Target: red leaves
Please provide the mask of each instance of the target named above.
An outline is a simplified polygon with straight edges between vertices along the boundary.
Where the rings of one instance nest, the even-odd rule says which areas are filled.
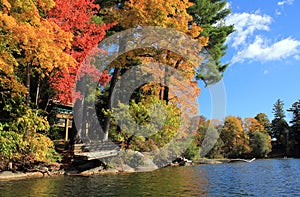
[[[89,54],[105,36],[108,29],[112,27],[116,23],[110,24],[105,24],[103,21],[101,24],[97,24],[93,21],[93,17],[98,13],[100,9],[99,5],[93,4],[93,2],[89,0],[55,0],[56,7],[48,12],[49,20],[53,21],[57,24],[64,30],[73,33],[72,49],[69,52],[78,63],[75,68],[69,67],[68,71],[66,70],[59,70],[51,80],[52,86],[58,94],[58,99],[64,103],[70,103],[72,92],[75,86],[75,77],[80,66]],[[92,66],[87,65],[82,69],[79,71],[90,75],[97,81],[98,79],[101,85],[105,85],[110,79],[108,73],[102,73]]]
[[[104,72],[100,74],[99,82],[101,86],[105,86],[107,82],[108,83],[110,81],[111,77],[106,70]]]

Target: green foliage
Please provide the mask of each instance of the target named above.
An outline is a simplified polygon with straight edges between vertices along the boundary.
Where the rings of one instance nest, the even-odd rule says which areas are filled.
[[[164,101],[160,100],[155,97],[152,97],[148,99],[144,99],[140,102],[131,101],[130,105],[128,105],[121,103],[118,104],[118,108],[114,108],[108,115],[112,116],[112,122],[110,131],[110,135],[112,139],[116,141],[121,142],[124,148],[130,148],[134,150],[143,151],[149,151],[154,150],[165,145],[171,141],[177,134],[180,123],[180,114],[177,106],[171,104],[167,105]]]
[[[26,134],[26,135],[38,132],[47,132],[50,128],[50,126],[48,122],[46,117],[39,115],[39,114],[41,111],[29,109],[27,109],[23,115],[19,117],[14,121],[12,123],[10,126],[10,130],[17,132],[21,134]]]
[[[252,155],[255,157],[261,158],[265,157],[270,153],[272,149],[271,142],[271,138],[267,133],[259,132],[261,131],[257,131],[253,133],[252,133],[250,137],[252,151]]]
[[[256,115],[255,118],[264,128],[264,130],[268,132],[270,135],[271,133],[271,126],[270,121],[265,113],[260,113]]]
[[[271,123],[272,138],[276,138],[276,148],[284,151],[286,148],[287,143],[286,142],[286,133],[288,132],[289,126],[285,119],[285,114],[283,109],[284,103],[279,99],[278,99],[273,106],[273,110],[274,118]]]
[[[283,119],[285,118],[285,114],[283,109],[284,105],[283,101],[279,99],[278,99],[273,106],[273,111],[274,119]]]
[[[36,162],[47,162],[56,161],[61,159],[59,155],[55,151],[53,142],[45,135],[48,131],[50,127],[46,117],[39,114],[39,111],[27,108],[21,116],[16,118],[10,122],[4,123],[0,123],[0,158],[5,162],[14,161],[17,167],[22,168],[26,165],[27,166],[35,163]]]
[[[52,125],[50,127],[49,135],[48,133],[50,139],[53,140],[58,140],[63,139],[63,135],[62,135],[64,132],[64,128],[59,127]]]
[[[0,131],[0,156],[1,160],[6,162],[10,161],[14,161],[17,166],[21,167],[24,165],[28,165],[32,163],[39,162],[45,162],[47,163],[52,161],[56,161],[61,159],[59,155],[55,151],[53,142],[49,138],[42,134],[36,133],[33,134],[27,138],[24,138],[24,135],[17,133],[13,131],[8,131],[2,130],[3,126]]]
[[[217,159],[224,158],[223,151],[222,152],[222,147],[224,147],[224,144],[221,138],[219,138],[212,149],[207,153],[206,157],[210,158],[211,159]]]
[[[23,141],[23,137],[22,135],[12,131],[5,131],[4,128],[8,126],[6,125],[2,125],[0,122],[0,156],[1,160],[14,160],[18,159],[22,156],[22,152],[25,152],[27,144]]]
[[[91,17],[93,22],[97,24],[102,25],[103,21],[103,17],[93,15],[92,17]]]
[[[194,5],[188,8],[188,13],[193,16],[193,20],[197,25],[202,27],[204,30],[201,34],[201,36],[208,36],[209,38],[208,46],[205,48],[208,50],[208,54],[203,54],[207,57],[211,56],[215,64],[217,65],[218,71],[222,75],[226,68],[227,68],[228,64],[221,64],[221,59],[225,54],[226,48],[227,50],[227,45],[225,45],[226,38],[234,31],[234,27],[232,25],[226,26],[223,21],[224,21],[225,17],[229,15],[231,11],[229,8],[225,8],[226,0],[193,0],[190,2],[194,2]],[[207,77],[202,72],[198,73],[198,77],[202,79]]]
[[[200,157],[200,152],[201,150],[199,146],[198,147],[195,141],[193,141],[184,153],[183,156],[188,159],[193,160],[193,161],[199,159]]]
[[[289,132],[290,132],[290,138],[292,142],[294,145],[291,149],[298,157],[300,154],[300,100],[297,101],[293,103],[291,108],[286,111],[288,111],[292,113],[292,119],[290,122],[291,124]]]

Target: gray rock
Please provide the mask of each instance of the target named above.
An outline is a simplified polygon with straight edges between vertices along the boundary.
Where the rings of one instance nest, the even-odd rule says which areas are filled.
[[[136,171],[134,170],[136,169],[129,167],[131,166],[125,165],[122,166],[122,171],[125,172],[131,173]]]

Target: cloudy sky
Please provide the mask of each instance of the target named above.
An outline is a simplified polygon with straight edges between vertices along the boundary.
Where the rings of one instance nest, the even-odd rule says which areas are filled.
[[[223,58],[223,62],[230,62],[230,66],[226,71],[222,82],[215,87],[207,88],[202,87],[201,97],[199,97],[200,109],[200,113],[208,118],[220,118],[223,112],[218,112],[216,116],[211,111],[218,111],[224,104],[226,109],[225,115],[235,115],[243,118],[248,117],[253,117],[258,113],[262,112],[267,114],[269,119],[273,119],[272,111],[272,107],[277,99],[283,100],[285,104],[285,109],[291,108],[292,103],[300,99],[300,14],[299,10],[300,6],[300,1],[296,0],[232,0],[227,2],[232,10],[231,15],[226,18],[226,23],[235,25],[235,31],[227,40],[228,48],[226,56]],[[291,115],[286,111],[287,120],[290,120]],[[224,86],[224,95],[221,90]],[[226,104],[222,103],[226,100]]]

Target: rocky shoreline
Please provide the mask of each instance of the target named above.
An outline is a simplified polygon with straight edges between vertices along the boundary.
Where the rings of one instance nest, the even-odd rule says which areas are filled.
[[[63,169],[56,171],[51,171],[45,172],[41,171],[29,172],[20,172],[4,171],[0,172],[0,181],[18,180],[21,179],[39,178],[43,178],[59,176],[88,176],[106,174],[128,173],[142,172],[155,170],[156,168],[145,166],[136,168],[132,168],[127,165],[122,166],[124,167],[110,168],[106,169],[105,170],[103,166],[100,166],[82,171],[77,170],[73,168],[67,169]]]
[[[158,167],[150,161],[144,163],[143,165],[133,168],[125,164],[121,165],[117,167],[113,167],[109,168],[97,160],[86,163],[81,163],[69,166],[64,168],[62,164],[57,163],[53,163],[53,164],[47,167],[39,167],[34,170],[26,172],[20,172],[4,171],[0,172],[0,181],[14,180],[23,179],[48,177],[63,176],[61,175],[72,176],[89,176],[105,174],[131,173],[151,171],[158,169]],[[164,167],[168,167],[187,166],[191,165],[212,164],[219,164],[230,163],[233,161],[230,159],[200,159],[196,161],[192,161],[179,158],[171,163]]]

